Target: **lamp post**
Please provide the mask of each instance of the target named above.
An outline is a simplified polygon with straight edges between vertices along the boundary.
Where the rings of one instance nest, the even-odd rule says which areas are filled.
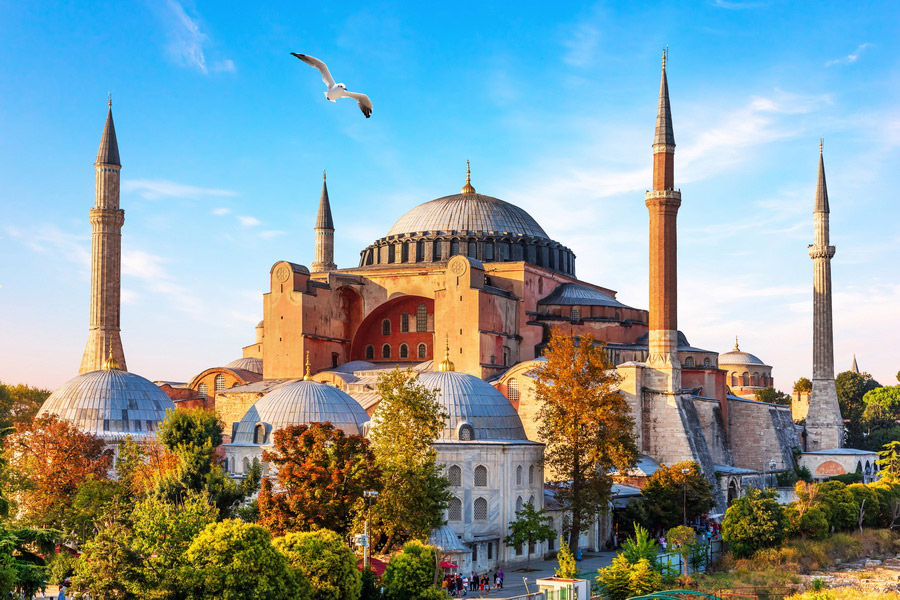
[[[691,470],[687,468],[682,468],[681,472],[683,476],[683,525],[687,527],[686,508],[686,483],[687,475]]]
[[[372,500],[378,497],[379,492],[374,490],[364,490],[364,497],[367,501],[367,507],[366,518],[364,523],[363,566],[364,570],[368,569],[369,561],[369,545],[370,547],[368,524]]]
[[[775,460],[770,460],[768,465],[771,472],[772,472],[773,476],[775,475],[775,469],[777,468],[777,464]],[[775,483],[773,487],[777,487],[777,479],[776,477]]]

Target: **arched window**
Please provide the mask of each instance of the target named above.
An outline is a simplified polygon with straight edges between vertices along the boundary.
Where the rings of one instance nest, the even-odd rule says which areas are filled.
[[[695,366],[695,362],[693,357],[690,356],[685,359],[684,367],[693,367]]]
[[[476,498],[474,502],[474,512],[473,516],[475,521],[486,521],[488,512],[487,509],[487,500],[484,498]]]
[[[404,343],[399,346],[399,358],[403,359],[407,359],[409,357],[408,354],[408,348],[407,344]]]
[[[711,366],[711,362],[709,357],[705,357],[704,360],[704,367],[709,367]]]
[[[450,246],[450,256],[454,256],[458,254],[459,254],[459,241],[457,240],[452,240]]]
[[[512,402],[519,402],[519,383],[517,379],[512,379],[507,382],[508,399]]]
[[[405,311],[401,313],[400,322],[400,331],[404,333],[409,332],[409,325],[410,317],[409,313]]]
[[[421,304],[417,307],[416,314],[416,332],[427,332],[427,308],[425,304]]]
[[[214,381],[215,387],[215,392],[222,392],[225,388],[225,377],[221,374],[217,374]]]
[[[469,257],[476,258],[477,252],[477,246],[476,242],[472,241],[468,242],[468,254],[467,254]]]
[[[576,321],[580,319],[580,308],[578,307],[572,307],[570,311],[570,313],[571,319]]]
[[[480,465],[475,468],[474,473],[474,485],[477,487],[487,487],[487,469],[484,465]]]
[[[448,521],[462,521],[462,501],[458,498],[454,497],[449,501],[448,512]]]
[[[382,348],[382,357],[383,359],[387,359],[391,358],[391,348],[389,344],[384,344]]]
[[[742,375],[742,385],[745,386],[749,386],[750,384],[750,377],[748,372],[744,372]]]
[[[390,263],[394,263],[395,261],[396,254],[395,245],[393,244],[389,244],[388,247],[388,262]]]
[[[523,507],[523,500],[521,496],[518,496],[516,500],[516,511],[517,513],[521,511]]]
[[[203,397],[207,397],[208,395],[208,387],[206,383],[200,383],[198,387],[198,394]]]
[[[384,319],[382,322],[382,335],[386,336],[391,334],[391,323],[389,319]]]
[[[508,240],[500,244],[500,261],[506,261],[510,260],[510,256],[511,244]]]
[[[249,472],[250,468],[250,461],[248,457],[244,457],[242,461],[242,472],[245,473]]]
[[[448,471],[448,478],[450,486],[461,486],[461,468],[457,465],[452,465]]]
[[[365,351],[365,359],[370,360],[374,359],[374,346],[370,344],[366,346]]]
[[[535,503],[535,496],[533,495],[532,494],[529,498],[528,503],[532,505],[532,507],[536,508]]]
[[[433,261],[437,261],[441,260],[442,254],[442,240],[437,240],[433,242]]]
[[[484,248],[484,261],[494,261],[494,246],[493,242],[486,242]]]
[[[405,263],[409,261],[409,243],[401,243],[401,262]]]
[[[759,386],[759,374],[758,372],[754,372],[751,379],[751,385],[754,386]]]
[[[264,444],[266,440],[266,428],[264,424],[260,423],[254,427],[253,444]]]
[[[529,472],[528,479],[529,485],[533,485],[535,482],[535,466],[530,464],[529,468]]]
[[[416,262],[420,262],[424,261],[425,257],[425,242],[419,239],[416,243]]]
[[[457,438],[461,441],[472,441],[474,438],[474,434],[473,427],[467,423],[463,423],[459,425],[457,433]]]
[[[732,387],[737,387],[738,385],[738,381],[737,374],[732,372],[731,377],[731,383]]]
[[[521,465],[519,465],[516,469],[516,483],[517,487],[522,485],[523,475],[523,469]]]
[[[420,343],[417,347],[417,357],[420,359],[425,359],[427,356],[427,347],[425,343]]]

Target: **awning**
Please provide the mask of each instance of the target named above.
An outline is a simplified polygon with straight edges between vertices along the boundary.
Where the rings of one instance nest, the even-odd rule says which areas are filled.
[[[458,565],[447,561],[443,561],[439,564],[441,568],[454,569],[458,568]]]

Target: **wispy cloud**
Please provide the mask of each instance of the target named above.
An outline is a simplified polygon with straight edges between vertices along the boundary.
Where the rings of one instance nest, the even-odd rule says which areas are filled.
[[[287,232],[280,230],[264,230],[259,233],[259,237],[263,239],[271,239],[285,234]]]
[[[844,57],[832,60],[825,63],[828,67],[841,64],[849,64],[857,62],[863,52],[870,44],[868,43],[862,43],[852,52]]]
[[[15,227],[9,226],[3,227],[8,236],[17,240],[38,253],[52,253],[86,268],[90,265],[90,244],[88,236],[75,235],[61,230],[55,225],[45,223],[33,228],[28,228],[27,232]]]
[[[123,191],[134,192],[147,199],[155,199],[167,197],[189,198],[212,197],[230,197],[237,196],[236,192],[224,189],[199,187],[165,180],[125,180],[122,184]]]
[[[218,216],[224,216],[230,213],[231,209],[223,207],[219,207],[211,211],[211,214]]]
[[[569,37],[565,39],[563,43],[566,49],[563,59],[567,64],[578,67],[583,67],[590,63],[599,44],[601,35],[600,29],[591,23],[584,22],[577,24]]]
[[[254,217],[250,216],[237,216],[238,221],[245,227],[252,227],[257,226],[261,224],[260,220]]]
[[[209,36],[201,30],[199,17],[189,15],[183,4],[177,0],[166,0],[163,5],[162,16],[169,39],[168,50],[175,61],[184,66],[196,69],[207,75],[210,70],[204,48],[209,41]],[[212,62],[212,72],[235,72],[235,65],[232,59],[223,59]]]
[[[234,61],[230,59],[224,59],[226,60],[216,61],[213,65],[212,70],[216,72],[225,72],[232,73],[236,71],[236,67]]]

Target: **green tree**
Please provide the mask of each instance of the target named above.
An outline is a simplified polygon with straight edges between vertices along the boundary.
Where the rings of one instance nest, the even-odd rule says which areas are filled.
[[[287,558],[275,549],[271,542],[270,534],[262,527],[237,520],[226,520],[208,526],[196,536],[185,553],[185,564],[190,575],[188,599],[193,600],[306,600],[309,596],[309,583],[303,579],[289,566]]]
[[[791,406],[792,400],[791,396],[775,389],[771,386],[758,390],[756,390],[754,394],[757,401],[775,404]]]
[[[884,445],[882,450],[879,451],[879,459],[875,462],[880,466],[879,477],[880,480],[893,484],[900,484],[900,440],[893,440]]]
[[[617,388],[619,379],[606,352],[588,335],[578,340],[572,335],[554,330],[545,354],[546,362],[536,370],[535,390],[540,406],[537,416],[539,427],[538,435],[545,444],[544,462],[553,478],[566,483],[557,487],[557,498],[570,515],[569,546],[577,550],[579,535],[606,506],[610,495],[612,482],[610,472],[615,468],[623,470],[633,465],[638,453],[633,430],[634,424],[627,402]]]
[[[382,550],[386,551],[402,540],[426,537],[431,530],[442,525],[444,512],[450,500],[449,484],[439,464],[433,443],[443,428],[447,416],[436,399],[436,392],[419,383],[415,372],[396,369],[381,376],[376,387],[381,398],[370,435],[371,448],[380,473],[382,491],[373,507],[373,514],[377,529],[383,536]]]
[[[847,441],[855,444],[862,434],[862,419],[865,406],[863,398],[868,391],[882,386],[867,373],[854,373],[849,370],[836,375],[835,384],[842,417],[847,425]]]
[[[887,386],[869,390],[863,397],[863,401],[867,407],[873,405],[878,405],[887,411],[889,418],[895,421],[900,418],[900,386]]]
[[[558,565],[555,571],[555,577],[571,579],[577,577],[579,572],[574,554],[568,544],[565,540],[561,540],[560,549],[557,554]]]
[[[363,491],[381,489],[374,456],[366,439],[356,435],[347,435],[330,423],[313,423],[283,428],[275,432],[273,449],[263,453],[263,460],[277,467],[278,488],[275,492],[267,480],[259,496],[260,523],[274,533],[281,534],[290,531],[306,531],[312,529],[330,529],[343,535],[349,532],[355,516],[364,508]]]
[[[788,536],[799,536],[803,538],[822,539],[828,536],[830,528],[826,514],[822,507],[818,483],[796,482],[795,489],[796,500],[785,507],[785,516],[788,526]]]
[[[686,517],[687,522],[693,522],[697,517],[705,515],[715,506],[712,486],[695,461],[683,461],[670,466],[662,465],[648,480],[642,491],[639,510],[644,525],[651,528],[660,527],[667,529],[684,523]],[[682,473],[685,468],[688,472]]]
[[[382,581],[385,591],[386,600],[419,600],[430,597],[432,593],[424,590],[434,589],[437,566],[436,562],[437,558],[435,548],[416,540],[412,540],[403,545],[402,551],[394,556],[387,565]]]
[[[739,558],[747,558],[759,549],[776,546],[783,541],[787,524],[784,513],[784,509],[775,499],[775,491],[751,489],[746,496],[738,499],[727,509],[723,524],[723,540],[728,543],[734,555]]]
[[[13,385],[0,383],[0,428],[29,423],[37,413],[44,402],[50,395],[50,390],[28,386],[24,384]]]
[[[505,545],[516,547],[529,547],[534,544],[553,539],[557,533],[551,528],[552,520],[543,509],[536,510],[533,504],[529,502],[524,504],[521,509],[516,511],[516,520],[508,522],[510,532],[504,539]],[[530,565],[530,550],[527,554],[527,564]]]
[[[649,530],[636,523],[634,530],[634,536],[627,538],[622,547],[622,553],[631,564],[635,564],[642,559],[646,559],[656,568],[658,561],[659,545],[655,539],[649,535]]]
[[[127,544],[129,531],[123,524],[115,522],[99,531],[96,536],[82,546],[82,554],[77,563],[72,581],[72,590],[78,593],[89,595],[92,600],[142,600],[144,596],[141,587],[141,556]]]
[[[793,385],[793,392],[798,393],[810,393],[812,390],[812,383],[809,379],[805,377],[800,377]]]
[[[299,533],[290,533],[274,540],[274,546],[287,557],[290,565],[301,573],[311,584],[311,600],[359,600],[362,584],[355,554],[343,541],[338,533],[325,529],[320,529],[315,531]]]
[[[827,520],[832,529],[838,531],[849,531],[855,527],[859,508],[852,493],[847,489],[847,485],[839,481],[830,480],[819,484],[819,497]]]
[[[681,558],[684,576],[688,576],[688,561],[690,556],[698,542],[694,529],[690,527],[680,525],[667,530],[666,538],[674,552],[678,554]]]
[[[630,562],[623,553],[619,553],[613,560],[610,566],[598,570],[597,582],[606,600],[625,600],[633,596],[644,595],[663,589],[663,580],[662,576],[650,561],[645,558],[641,558],[635,562]]]

